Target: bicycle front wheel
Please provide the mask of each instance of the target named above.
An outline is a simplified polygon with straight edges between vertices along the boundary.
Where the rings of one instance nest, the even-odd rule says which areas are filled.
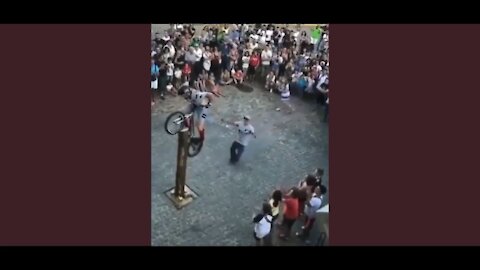
[[[165,124],[165,129],[168,134],[173,135],[177,134],[178,132],[184,128],[185,118],[185,116],[183,112],[178,111],[171,114],[167,117]]]

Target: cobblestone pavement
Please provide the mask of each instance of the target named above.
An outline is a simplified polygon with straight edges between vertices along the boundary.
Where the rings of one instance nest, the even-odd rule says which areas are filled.
[[[322,123],[323,109],[311,101],[292,97],[288,104],[281,101],[278,95],[269,93],[257,87],[250,93],[243,92],[234,87],[228,86],[222,89],[226,97],[218,98],[212,107],[206,126],[206,140],[201,153],[187,161],[187,184],[200,196],[182,210],[177,210],[163,192],[173,187],[175,182],[177,143],[177,137],[169,135],[164,131],[164,122],[169,113],[184,107],[185,102],[182,98],[168,96],[166,100],[157,102],[152,108],[152,245],[159,246],[187,245],[192,246],[223,245],[254,245],[252,216],[260,210],[262,202],[268,198],[275,188],[288,188],[296,184],[302,178],[317,167],[326,168],[324,181],[328,188],[328,124]],[[228,164],[230,147],[237,134],[235,130],[227,127],[220,119],[237,120],[245,113],[251,115],[257,136],[246,149],[239,163],[233,166]],[[274,239],[274,245],[300,245],[300,241],[294,237],[285,242]],[[324,201],[328,202],[328,193]],[[314,230],[311,237],[315,237]]]

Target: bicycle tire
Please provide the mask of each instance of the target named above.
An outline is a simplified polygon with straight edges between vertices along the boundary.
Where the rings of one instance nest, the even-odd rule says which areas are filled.
[[[164,125],[165,130],[168,134],[173,135],[177,134],[179,131],[183,129],[185,125],[184,123],[185,119],[185,114],[182,112],[178,111],[170,114],[167,118]],[[181,124],[177,124],[178,128],[172,129],[170,129],[169,124],[171,121],[175,127],[175,123],[172,122],[177,118],[174,117],[180,117],[181,119]]]
[[[197,147],[194,151],[191,151],[192,147],[192,143],[189,144],[187,154],[188,157],[194,157],[199,154],[203,146],[203,142],[200,142]]]

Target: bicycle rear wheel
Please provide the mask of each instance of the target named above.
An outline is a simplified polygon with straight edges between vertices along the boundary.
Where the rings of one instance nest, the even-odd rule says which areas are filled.
[[[203,146],[203,142],[197,143],[198,144],[192,143],[190,141],[189,147],[188,145],[188,149],[187,156],[189,157],[193,157],[199,154]]]
[[[185,116],[183,112],[178,111],[169,115],[166,120],[165,125],[165,129],[168,134],[173,135],[177,134],[178,132],[184,128],[185,122]]]

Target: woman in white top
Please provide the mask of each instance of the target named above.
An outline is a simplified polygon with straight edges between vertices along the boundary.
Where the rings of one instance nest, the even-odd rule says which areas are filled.
[[[203,67],[206,72],[209,73],[211,65],[212,53],[211,54],[209,46],[206,46],[205,51],[203,54]]]
[[[273,34],[273,30],[271,28],[267,30],[266,31],[266,40],[267,42],[271,42]]]
[[[270,204],[266,203],[264,203],[262,207],[262,213],[257,215],[253,218],[254,227],[254,231],[253,235],[256,241],[256,244],[259,246],[263,245],[265,237],[269,235],[271,231],[273,217],[272,216],[272,210]]]
[[[245,51],[245,52],[242,58],[242,65],[243,73],[245,73],[248,68],[250,59],[250,53],[249,51]]]
[[[181,84],[182,70],[177,66],[174,71],[174,82],[175,88],[179,89]]]

